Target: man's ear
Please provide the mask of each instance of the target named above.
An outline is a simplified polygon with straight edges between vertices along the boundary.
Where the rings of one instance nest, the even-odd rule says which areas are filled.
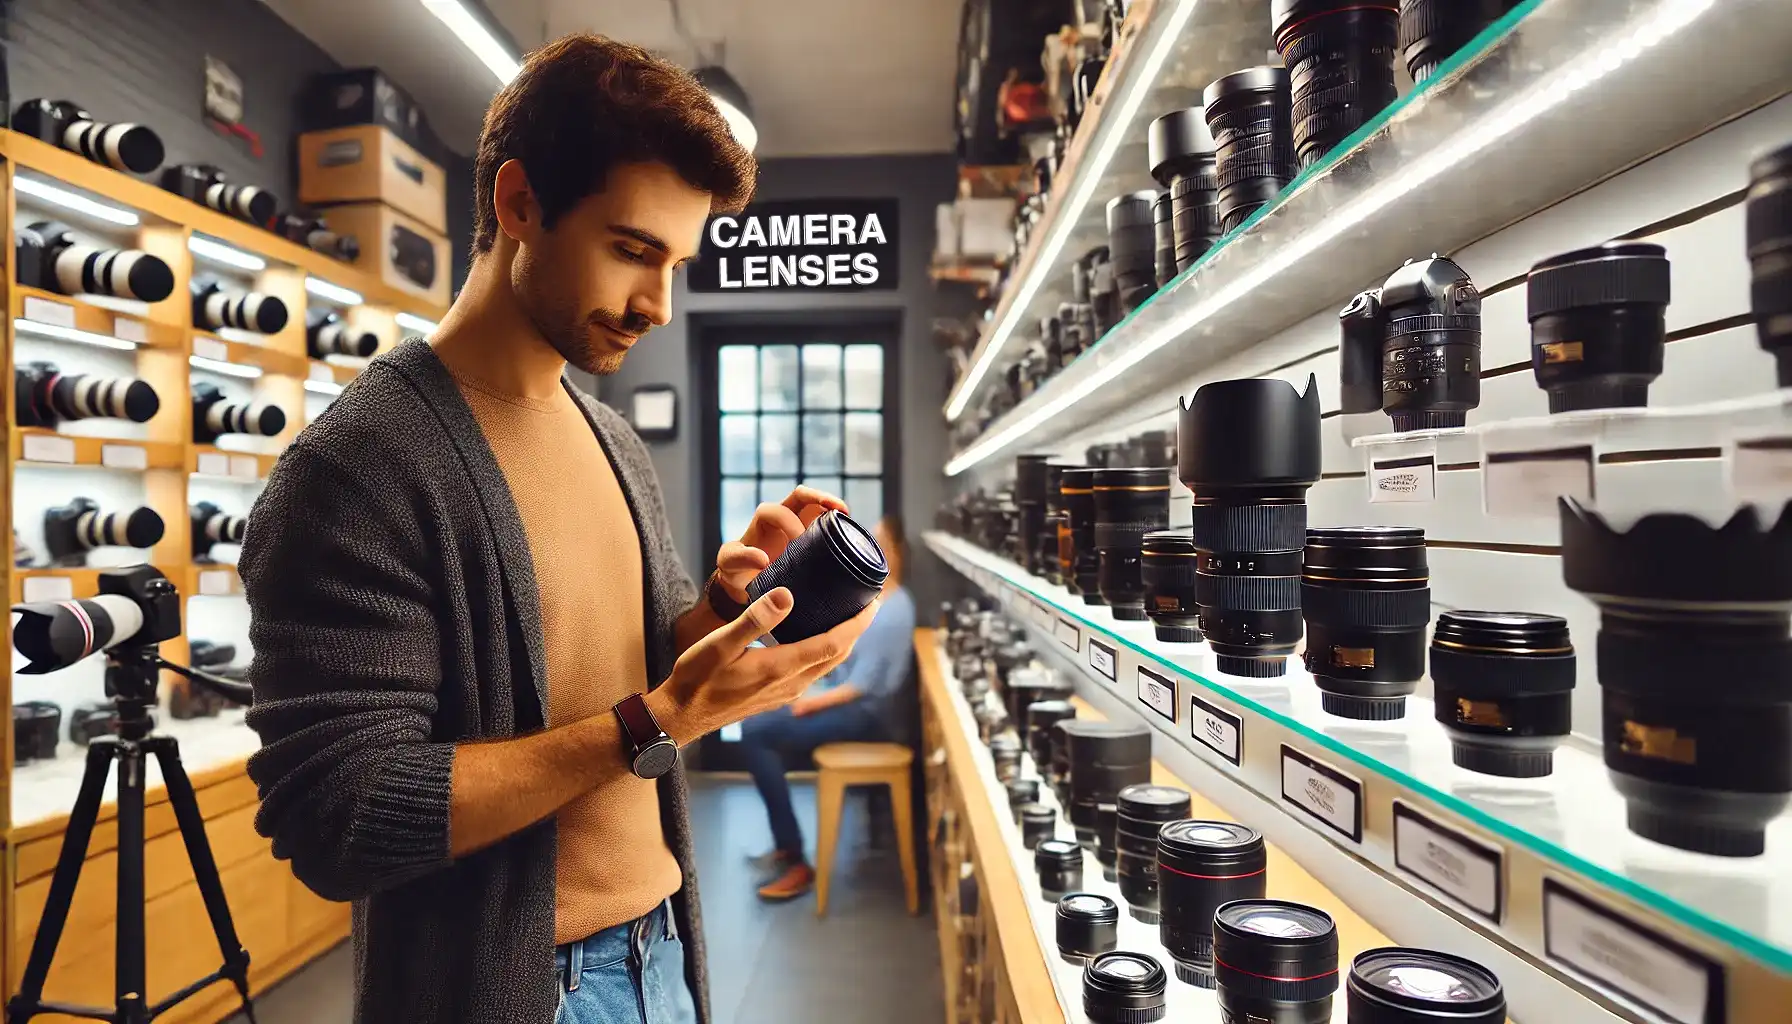
[[[502,233],[519,242],[532,242],[540,232],[542,220],[540,207],[536,200],[521,162],[511,158],[501,165],[495,177],[493,201],[499,228]]]

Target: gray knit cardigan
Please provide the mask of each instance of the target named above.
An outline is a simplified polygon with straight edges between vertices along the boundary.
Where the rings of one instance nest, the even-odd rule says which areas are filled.
[[[252,512],[239,566],[251,613],[255,702],[247,717],[263,744],[247,765],[263,799],[255,825],[305,885],[329,900],[352,901],[358,1024],[551,1024],[559,1000],[554,961],[556,829],[552,816],[489,848],[455,860],[449,857],[449,776],[456,743],[510,737],[544,727],[547,703],[543,628],[527,536],[504,477],[457,385],[427,343],[413,339],[375,361],[282,454]],[[568,384],[619,476],[642,548],[648,679],[662,681],[672,668],[672,623],[696,603],[696,590],[675,552],[655,474],[644,446],[621,417]],[[685,779],[676,769],[659,786],[665,836],[683,871],[684,887],[674,900],[694,1003],[703,1024],[710,1020]]]

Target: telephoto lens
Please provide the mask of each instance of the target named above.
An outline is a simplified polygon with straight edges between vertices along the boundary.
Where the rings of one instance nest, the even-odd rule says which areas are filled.
[[[1129,785],[1148,782],[1150,777],[1151,733],[1149,727],[1104,721],[1070,720],[1059,724],[1067,736],[1070,794],[1068,816],[1080,842],[1088,849],[1096,849],[1096,817],[1098,805],[1113,803],[1119,791]]]
[[[1204,988],[1213,988],[1213,924],[1218,908],[1236,900],[1260,899],[1265,895],[1267,856],[1264,841],[1257,831],[1231,821],[1183,820],[1161,825],[1156,839],[1159,933],[1180,982]]]
[[[1439,952],[1413,948],[1383,947],[1364,951],[1354,959],[1346,983],[1348,1024],[1505,1024],[1506,1002],[1500,981],[1494,973],[1471,960]]]
[[[183,164],[163,170],[162,187],[219,212],[259,226],[266,226],[274,220],[279,202],[272,193],[253,186],[229,183],[223,171],[216,166],[204,164]]]
[[[1027,707],[1027,726],[1028,752],[1034,761],[1035,769],[1051,784],[1055,783],[1053,762],[1055,730],[1056,722],[1076,719],[1076,708],[1069,700],[1061,699],[1039,701]]]
[[[1168,526],[1169,469],[1161,467],[1149,468],[1106,468],[1096,473],[1094,491],[1096,511],[1094,541],[1098,554],[1098,589],[1104,602],[1109,605],[1116,619],[1128,621],[1146,620],[1144,581],[1140,572],[1143,535]]]
[[[176,285],[171,267],[160,258],[139,250],[88,245],[78,240],[72,230],[59,222],[41,220],[15,232],[15,275],[19,284],[67,295],[88,293],[152,303],[168,298]]]
[[[1116,804],[1108,802],[1097,803],[1094,817],[1095,847],[1096,859],[1102,870],[1104,881],[1113,882],[1117,881],[1117,849],[1115,844]]]
[[[65,505],[48,508],[43,515],[44,543],[54,565],[64,567],[85,565],[87,552],[102,547],[149,548],[160,542],[164,534],[164,522],[154,510],[144,505],[125,512],[102,512],[99,505],[88,497],[75,497]]]
[[[192,314],[194,326],[204,330],[215,331],[225,327],[272,335],[282,330],[288,321],[288,311],[283,301],[276,297],[252,291],[234,293],[226,291],[220,283],[214,281],[203,285],[195,283],[192,287],[193,295]]]
[[[13,114],[10,125],[13,130],[79,154],[89,160],[117,170],[141,174],[153,173],[161,164],[165,155],[163,143],[153,130],[141,124],[100,122],[73,101],[36,98],[25,101]]]
[[[1437,66],[1457,52],[1484,29],[1513,8],[1520,0],[1399,0],[1399,46],[1414,84],[1425,82],[1434,73]]]
[[[1149,166],[1155,180],[1170,191],[1175,272],[1182,272],[1201,258],[1222,235],[1218,209],[1218,189],[1215,142],[1203,107],[1189,107],[1166,114],[1151,122],[1147,142]]]
[[[148,382],[139,379],[106,377],[84,374],[62,374],[57,364],[42,361],[24,363],[15,369],[16,414],[18,426],[55,427],[59,422],[96,418],[117,418],[139,423],[148,422],[159,410],[159,395]]]
[[[1153,203],[1153,224],[1156,284],[1158,289],[1169,284],[1177,273],[1175,265],[1175,244],[1173,228],[1173,210],[1169,191],[1158,192]]]
[[[1321,471],[1320,402],[1315,378],[1310,376],[1304,397],[1284,380],[1264,379],[1221,381],[1202,386],[1179,413],[1177,446],[1180,479],[1193,493],[1193,541],[1197,554],[1197,598],[1202,632],[1215,653],[1218,671],[1230,675],[1263,678],[1285,675],[1287,659],[1302,636],[1301,581],[1307,512],[1304,495]]]
[[[1041,570],[1041,556],[1039,545],[1044,528],[1049,454],[1024,454],[1017,457],[1014,493],[1019,515],[1019,532],[1023,556],[1022,563],[1026,571],[1038,575]]]
[[[1435,255],[1426,261],[1409,261],[1389,277],[1380,290],[1379,300],[1389,323],[1383,351],[1383,405],[1397,432],[1421,429],[1459,428],[1465,425],[1467,412],[1479,405],[1481,361],[1481,297],[1465,271],[1453,261]]]
[[[885,556],[872,533],[843,513],[829,509],[788,545],[784,552],[748,584],[749,602],[780,586],[788,588],[795,602],[790,613],[770,634],[778,643],[790,643],[824,633],[857,615],[880,594],[889,572]]]
[[[1068,541],[1069,530],[1065,500],[1062,494],[1062,477],[1065,470],[1073,467],[1058,463],[1047,463],[1046,470],[1045,514],[1038,542],[1042,575],[1053,584],[1064,585],[1065,574],[1062,558],[1062,549]]]
[[[1238,71],[1216,80],[1204,90],[1204,112],[1216,146],[1217,209],[1222,235],[1235,229],[1258,210],[1275,199],[1297,173],[1297,159],[1293,141],[1290,76],[1286,67],[1261,66]]]
[[[1098,341],[1122,319],[1125,313],[1109,247],[1101,246],[1089,253],[1090,301],[1092,308],[1092,325],[1091,344]]]
[[[1147,532],[1141,542],[1141,576],[1145,591],[1145,609],[1154,626],[1155,636],[1159,641],[1174,643],[1199,643],[1203,638],[1199,626],[1199,612],[1197,600],[1197,557],[1191,532],[1185,528]]]
[[[1404,527],[1353,527],[1308,530],[1302,576],[1301,599],[1307,639],[1303,662],[1322,692],[1323,711],[1349,719],[1383,721],[1404,718],[1406,699],[1426,672],[1426,627],[1430,617],[1429,575],[1424,530]]]
[[[1191,802],[1188,792],[1175,787],[1152,784],[1127,786],[1116,797],[1115,840],[1119,889],[1134,920],[1153,925],[1158,924],[1158,832],[1165,823],[1189,817]]]
[[[997,780],[1005,783],[1018,777],[1023,749],[1019,736],[1012,732],[1003,732],[991,737],[988,747],[991,755]]]
[[[1038,802],[1040,782],[1036,779],[1021,779],[1017,777],[1008,779],[1004,784],[1012,815],[1018,826],[1021,806]]]
[[[378,346],[378,337],[374,332],[355,328],[346,323],[338,314],[333,312],[310,318],[307,327],[307,347],[312,358],[321,359],[331,355],[338,355],[365,358],[371,356]]]
[[[1746,196],[1746,250],[1751,266],[1751,304],[1761,347],[1776,359],[1778,386],[1792,388],[1792,145],[1786,145],[1755,160],[1750,167],[1750,184]]]
[[[1357,0],[1275,0],[1271,10],[1276,46],[1290,72],[1292,92],[1292,131],[1300,166],[1308,168],[1387,106],[1396,96],[1393,67],[1398,41],[1399,15],[1393,0],[1376,3]]]
[[[1358,294],[1339,314],[1341,330],[1340,351],[1340,373],[1341,413],[1354,415],[1377,412],[1382,409],[1383,350],[1387,336],[1387,320],[1381,306],[1379,290],[1371,289]]]
[[[269,227],[275,234],[313,250],[343,261],[352,263],[359,258],[360,250],[358,239],[352,235],[340,235],[330,230],[322,219],[285,214],[272,219]]]
[[[1040,842],[1053,836],[1055,829],[1057,816],[1055,811],[1049,807],[1035,803],[1023,805],[1020,809],[1020,823],[1024,847],[1029,850],[1034,850]]]
[[[1084,892],[1074,892],[1066,895],[1058,901],[1056,909],[1056,940],[1061,957],[1068,962],[1080,966],[1116,947],[1119,915],[1117,904],[1106,896]]]
[[[193,560],[197,562],[208,562],[212,560],[211,551],[215,544],[241,544],[246,530],[246,518],[228,514],[211,502],[201,502],[189,508]]]
[[[1084,853],[1081,847],[1072,840],[1052,838],[1043,840],[1034,848],[1034,857],[1042,898],[1055,903],[1068,893],[1079,889],[1082,884],[1082,864]]]
[[[1161,965],[1150,955],[1124,951],[1111,951],[1097,957],[1086,966],[1083,977],[1083,1006],[1085,1015],[1090,1024],[1145,1024],[1163,1019],[1167,1012],[1167,977]]]
[[[1085,604],[1098,605],[1105,603],[1099,591],[1099,558],[1095,542],[1096,510],[1094,489],[1100,470],[1084,467],[1070,467],[1061,472],[1061,494],[1069,522],[1070,546],[1068,554],[1060,546],[1060,563],[1066,586],[1072,593],[1081,595]]]
[[[1266,899],[1247,899],[1227,904],[1216,912],[1213,934],[1213,958],[1218,1000],[1223,1019],[1230,1021],[1264,1021],[1268,1024],[1330,1024],[1333,996],[1338,986],[1339,943],[1334,920],[1321,910],[1295,903]]]
[[[1532,365],[1539,386],[1547,392],[1551,413],[1586,409],[1646,406],[1649,384],[1662,373],[1666,307],[1670,299],[1670,272],[1665,247],[1645,242],[1616,241],[1555,256],[1533,265],[1528,276],[1528,316],[1531,326]]]
[[[1154,208],[1158,197],[1158,192],[1148,190],[1125,194],[1111,199],[1106,206],[1106,219],[1113,277],[1119,293],[1119,303],[1123,314],[1136,308],[1156,291]]]
[[[1572,693],[1576,678],[1576,657],[1565,618],[1528,613],[1461,610],[1439,613],[1429,652],[1436,718],[1450,738],[1454,764],[1482,774],[1515,778],[1543,778],[1553,771],[1553,752],[1569,734],[1572,724]]]
[[[255,403],[229,401],[216,385],[202,381],[191,385],[194,442],[202,444],[211,444],[224,434],[237,433],[261,436],[276,436],[286,427],[285,413],[277,406]]]
[[[1754,506],[1744,506],[1719,528],[1686,514],[1649,514],[1622,532],[1570,499],[1561,499],[1562,562],[1566,585],[1598,604],[1601,614],[1596,660],[1602,692],[1605,763],[1626,806],[1630,831],[1667,846],[1719,856],[1743,857],[1763,854],[1765,825],[1785,809],[1792,784],[1792,504],[1782,509],[1778,520],[1764,527]]]

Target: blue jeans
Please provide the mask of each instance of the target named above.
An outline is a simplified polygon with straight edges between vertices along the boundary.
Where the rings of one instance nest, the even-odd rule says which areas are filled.
[[[554,1024],[695,1024],[696,1014],[684,973],[684,953],[668,900],[636,920],[608,928],[585,939],[556,947],[556,966],[563,990]]]
[[[804,854],[804,843],[794,811],[785,771],[790,759],[809,756],[819,746],[835,742],[862,742],[882,740],[886,732],[877,711],[863,699],[797,718],[785,707],[762,713],[744,721],[737,750],[766,805],[775,849],[800,860]]]

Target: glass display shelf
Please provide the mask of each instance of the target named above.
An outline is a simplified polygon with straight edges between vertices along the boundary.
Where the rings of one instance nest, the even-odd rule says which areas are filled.
[[[954,476],[1022,442],[1038,447],[1086,428],[1163,391],[1165,385],[1248,348],[1323,310],[1336,308],[1379,273],[1417,255],[1453,252],[1658,152],[1783,94],[1785,79],[1763,70],[1780,66],[1792,42],[1792,19],[1777,0],[1527,0],[1301,177],[1072,363],[987,427],[945,464]],[[1738,153],[1736,177],[1741,188],[1749,154]]]
[[[1218,675],[1208,646],[1159,643],[1149,623],[1119,622],[1109,612],[962,540],[934,531],[924,539],[945,561],[1039,633],[1041,641],[1054,640],[1088,680],[1137,709],[1143,720],[1295,817],[1392,876],[1418,879],[1415,888],[1509,944],[1541,958],[1547,950],[1548,879],[1563,879],[1614,913],[1648,922],[1643,929],[1670,933],[1695,962],[1727,969],[1733,1002],[1745,976],[1772,985],[1785,1000],[1792,970],[1792,817],[1783,815],[1769,825],[1765,857],[1722,859],[1667,848],[1633,835],[1598,750],[1574,736],[1555,753],[1553,774],[1541,779],[1511,780],[1469,772],[1454,765],[1450,745],[1428,698],[1409,696],[1404,720],[1360,723],[1324,714],[1315,682],[1293,657],[1283,678],[1260,680]],[[1394,834],[1402,805],[1419,810],[1494,859],[1495,892],[1443,885],[1402,868]],[[1290,797],[1289,781],[1304,774],[1335,782],[1340,800],[1326,817]]]

